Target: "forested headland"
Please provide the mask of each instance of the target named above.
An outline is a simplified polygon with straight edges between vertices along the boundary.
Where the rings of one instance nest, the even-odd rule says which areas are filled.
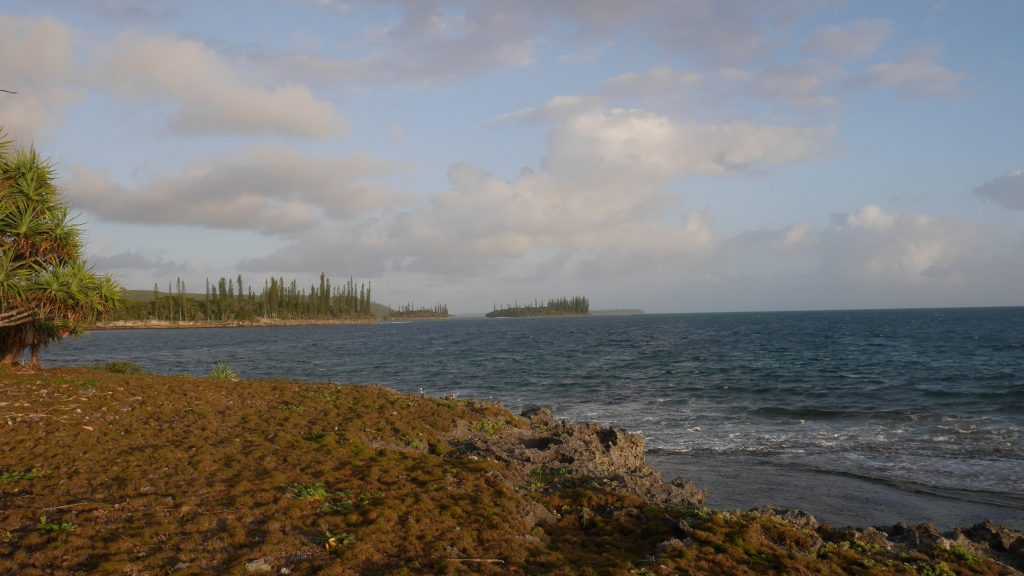
[[[441,304],[428,308],[415,308],[411,305],[400,306],[395,309],[373,301],[371,283],[357,283],[351,278],[338,286],[322,272],[318,283],[300,287],[295,278],[288,282],[281,276],[264,279],[261,286],[255,288],[240,275],[234,278],[221,277],[215,282],[206,281],[203,293],[191,292],[181,279],[163,289],[155,283],[152,290],[126,290],[121,308],[100,315],[98,325],[127,322],[165,325],[228,324],[237,323],[352,322],[371,322],[383,319],[435,319],[448,317],[447,305]]]
[[[493,310],[484,315],[488,318],[517,317],[562,316],[589,316],[589,300],[583,295],[570,298],[549,299],[544,305],[537,300],[531,305],[521,306],[517,303],[499,308],[495,306]]]

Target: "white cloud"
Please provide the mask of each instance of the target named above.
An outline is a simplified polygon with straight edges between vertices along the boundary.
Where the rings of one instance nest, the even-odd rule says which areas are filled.
[[[832,225],[822,233],[824,267],[846,278],[873,285],[885,284],[900,285],[964,284],[971,279],[963,272],[967,262],[978,256],[977,250],[989,242],[990,238],[982,226],[971,222],[919,214],[905,214],[887,213],[877,206],[868,204],[856,213],[835,216]]]
[[[801,129],[742,123],[717,125],[681,124],[641,109],[587,112],[565,120],[550,131],[549,148],[538,170],[526,170],[510,181],[468,164],[455,164],[449,170],[450,189],[429,199],[424,207],[386,213],[371,219],[301,237],[295,244],[266,257],[245,261],[245,269],[257,271],[303,267],[305,272],[321,269],[334,253],[333,243],[347,239],[349,262],[361,270],[413,272],[463,278],[485,273],[533,275],[538,269],[585,267],[592,273],[619,265],[640,269],[668,262],[700,260],[712,252],[719,238],[709,211],[684,210],[677,220],[666,220],[665,214],[677,212],[679,199],[665,189],[667,183],[692,174],[730,175],[813,157],[834,132],[831,128]]]
[[[33,18],[0,14],[0,88],[14,91],[18,94],[0,93],[0,125],[19,142],[26,145],[37,139],[44,138],[59,125],[68,106],[78,98],[77,92],[69,87],[73,67],[72,30],[54,18]]]
[[[72,178],[65,194],[75,206],[110,221],[159,224],[182,224],[218,228],[253,230],[268,234],[291,234],[315,228],[324,218],[343,219],[379,209],[399,200],[402,196],[382,186],[367,185],[363,182],[384,176],[398,168],[390,164],[367,156],[354,156],[345,158],[304,156],[288,148],[257,146],[215,157],[179,175],[158,177],[136,188],[127,187],[113,181],[105,171],[78,167],[72,169]]]
[[[830,94],[834,89],[835,81],[843,76],[843,71],[838,67],[818,62],[811,61],[797,64],[773,67],[760,71],[753,81],[751,89],[753,94],[797,110],[811,110],[816,109],[837,110],[839,106],[838,98]]]
[[[561,55],[557,59],[559,63],[570,65],[589,64],[599,61],[604,51],[603,47],[595,45],[591,45],[581,50],[574,52]]]
[[[618,182],[623,177],[642,178],[652,176],[660,180],[667,180],[689,174],[725,174],[792,162],[814,157],[835,133],[833,127],[798,128],[742,122],[719,124],[678,124],[665,117],[644,111],[615,109],[607,112],[583,114],[552,130],[550,150],[544,165],[554,173],[567,173],[583,178],[610,178]]]
[[[1024,169],[1019,169],[989,181],[976,188],[975,193],[989,200],[1008,208],[1019,210],[1024,210]]]
[[[520,1],[484,0],[478,2],[397,0],[398,21],[368,30],[357,56],[292,54],[275,57],[272,64],[280,76],[314,82],[327,80],[420,87],[482,75],[491,71],[529,67],[536,61],[538,49],[554,34],[573,37],[587,43],[588,49],[559,57],[565,63],[587,62],[599,57],[603,46],[619,35],[638,31],[667,53],[710,63],[736,65],[767,60],[785,40],[798,16],[814,8],[805,1],[763,2],[752,0],[682,2],[667,0],[628,3],[610,0],[524,0]],[[321,8],[351,14],[361,9],[378,9],[380,2],[357,1],[320,3]]]
[[[897,88],[911,95],[948,95],[956,92],[964,76],[960,73],[943,66],[935,61],[935,55],[929,52],[914,55],[900,62],[888,62],[876,64],[870,67],[858,82],[870,85]]]
[[[634,72],[624,73],[607,80],[600,85],[599,92],[618,97],[638,97],[645,98],[679,92],[693,89],[702,79],[698,74],[690,72],[686,73],[678,72],[668,67],[661,66],[652,68],[642,72]]]
[[[158,256],[153,257],[132,251],[128,251],[108,256],[93,256],[88,259],[91,266],[102,272],[116,272],[120,273],[134,271],[145,271],[157,276],[186,273],[190,268],[187,264],[167,260]]]
[[[523,109],[497,116],[486,122],[483,126],[497,126],[511,124],[551,124],[560,122],[585,112],[601,109],[603,105],[601,99],[591,96],[555,96],[540,106]]]
[[[846,27],[830,26],[819,29],[805,44],[805,49],[832,59],[843,60],[853,60],[873,55],[887,38],[891,35],[893,28],[892,22],[885,19],[866,19],[853,22]]]
[[[324,138],[340,134],[344,129],[344,121],[335,112],[331,103],[316,98],[307,86],[295,85],[264,87],[242,77],[231,63],[205,44],[173,36],[146,37],[133,33],[124,33],[110,47],[110,56],[104,68],[105,84],[131,97],[159,97],[174,103],[177,108],[171,122],[172,128],[182,133],[212,133],[223,132],[245,134],[265,133],[314,138]]]

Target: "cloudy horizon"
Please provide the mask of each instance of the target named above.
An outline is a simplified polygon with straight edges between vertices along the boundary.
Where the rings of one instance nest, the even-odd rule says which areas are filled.
[[[20,145],[32,144],[58,164],[63,191],[85,224],[89,261],[136,290],[182,278],[191,288],[216,278],[285,276],[306,285],[321,274],[373,283],[375,299],[387,304],[444,302],[452,312],[482,312],[497,304],[586,293],[595,309],[626,308],[674,312],[1024,305],[1024,115],[1019,114],[1024,51],[1015,26],[1024,19],[1024,3],[999,0],[980,8],[968,2],[723,1],[559,1],[435,0],[181,3],[108,0],[11,1],[0,12],[0,89],[0,124]]]

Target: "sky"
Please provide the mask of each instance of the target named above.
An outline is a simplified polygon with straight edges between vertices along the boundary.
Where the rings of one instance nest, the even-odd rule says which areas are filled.
[[[595,309],[628,308],[672,312],[1024,305],[1024,36],[1024,0],[843,1],[839,0],[478,0],[224,0],[219,2],[90,0],[6,0],[0,8],[0,86],[17,94],[0,93],[0,124],[18,144],[35,147],[57,164],[63,194],[81,217],[89,262],[131,288],[146,289],[182,278],[191,292],[224,275],[260,286],[271,275],[310,284],[320,274],[372,283],[375,299],[390,305],[445,303],[452,312],[482,312],[502,304],[585,293]]]

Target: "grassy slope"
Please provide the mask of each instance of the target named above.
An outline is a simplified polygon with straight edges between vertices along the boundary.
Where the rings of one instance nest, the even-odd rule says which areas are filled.
[[[404,395],[381,387],[302,384],[288,381],[223,381],[199,378],[120,374],[84,369],[63,369],[39,372],[0,371],[0,573],[43,574],[79,572],[121,574],[246,573],[246,563],[261,558],[277,572],[284,567],[298,574],[496,574],[871,573],[912,574],[999,573],[999,567],[987,560],[936,550],[926,554],[889,551],[826,529],[801,529],[771,517],[696,509],[663,509],[616,491],[613,483],[532,475],[527,485],[507,481],[516,476],[508,462],[480,458],[463,451],[461,440],[530,426],[527,421],[491,404]],[[681,536],[681,525],[687,536],[678,544],[656,552],[658,544]]]

